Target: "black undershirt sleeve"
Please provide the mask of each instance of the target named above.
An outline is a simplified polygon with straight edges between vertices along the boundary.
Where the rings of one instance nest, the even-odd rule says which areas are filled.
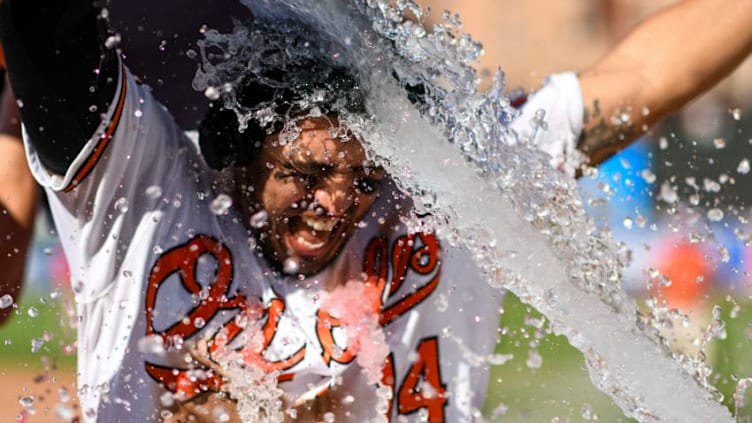
[[[64,174],[87,140],[93,136],[113,97],[117,84],[118,67],[117,52],[104,46],[104,25],[98,2],[94,0],[0,0],[0,35],[5,53],[9,78],[20,107],[21,117],[42,163],[52,172]]]

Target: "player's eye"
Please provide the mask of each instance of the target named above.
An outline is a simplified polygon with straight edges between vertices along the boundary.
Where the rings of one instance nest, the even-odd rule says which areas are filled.
[[[359,177],[355,179],[354,186],[356,192],[360,194],[368,195],[372,195],[378,192],[381,185],[381,180],[373,178],[367,177]]]
[[[275,178],[279,180],[285,180],[299,183],[305,186],[306,189],[310,189],[316,185],[316,176],[312,174],[309,174],[293,170],[286,170],[275,173]]]

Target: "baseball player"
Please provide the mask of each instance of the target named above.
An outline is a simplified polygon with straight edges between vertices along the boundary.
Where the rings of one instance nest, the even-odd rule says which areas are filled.
[[[229,110],[212,107],[200,129],[200,152],[146,88],[137,84],[114,50],[108,48],[98,27],[103,23],[101,10],[87,0],[4,0],[0,12],[0,31],[5,44],[11,83],[23,105],[27,155],[35,178],[45,187],[70,267],[80,321],[78,331],[80,400],[85,421],[224,421],[289,420],[357,421],[401,419],[435,422],[468,422],[474,420],[485,396],[488,354],[494,349],[500,293],[484,284],[468,252],[448,245],[432,233],[409,233],[401,222],[411,203],[367,154],[342,117],[363,112],[361,96],[347,71],[318,62],[304,63],[282,77],[309,77],[292,90],[273,89],[259,80],[246,81],[239,99],[247,104],[272,102],[286,122],[254,122],[242,133]],[[752,37],[744,19],[752,14],[752,1],[738,2],[733,13],[718,6],[718,0],[684,1],[643,24],[612,55],[579,75],[557,74],[526,103],[514,127],[522,133],[536,110],[546,110],[548,132],[532,134],[557,166],[573,172],[577,146],[597,161],[638,134],[642,127],[708,87],[746,56]],[[675,33],[694,34],[694,44],[675,56]],[[628,126],[607,118],[617,112],[636,110]],[[665,62],[694,65],[688,77],[681,67],[665,68]],[[694,31],[705,21],[724,22],[709,31]],[[315,108],[299,106],[316,94]],[[333,101],[344,91],[347,101]]]

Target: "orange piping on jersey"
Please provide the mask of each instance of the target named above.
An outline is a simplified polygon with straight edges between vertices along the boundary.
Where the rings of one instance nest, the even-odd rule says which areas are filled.
[[[385,363],[382,372],[382,381],[381,379],[382,386],[388,387],[391,391],[392,396],[388,403],[389,404],[386,412],[385,416],[389,421],[391,418],[394,403],[395,393],[395,373],[396,375],[394,360],[394,353],[390,352],[385,359]]]
[[[420,275],[429,275],[436,272],[429,282],[387,307],[382,307],[380,322],[381,326],[386,326],[419,304],[431,295],[437,287],[441,276],[440,257],[441,248],[435,235],[431,233],[417,233],[399,237],[393,244],[392,259],[392,282],[387,294],[389,298],[393,297],[406,278],[408,271],[412,271]],[[388,273],[388,255],[385,238],[376,238],[371,241],[367,247],[364,262],[364,271],[369,277],[369,282],[382,292],[386,288],[385,280]],[[422,245],[416,243],[416,239],[422,241]],[[374,278],[378,283],[371,282]]]
[[[211,391],[219,392],[223,384],[223,378],[210,370],[205,373],[205,377],[197,379],[195,369],[178,369],[170,367],[162,366],[150,363],[146,363],[145,370],[150,377],[169,391],[173,393],[178,393],[183,395],[181,401],[187,401],[195,397],[204,392]]]
[[[357,353],[357,348],[343,348],[338,345],[334,339],[333,332],[335,328],[342,327],[341,320],[334,317],[329,313],[323,310],[318,310],[317,315],[316,333],[320,344],[323,350],[322,357],[327,366],[331,366],[330,362],[333,361],[343,364],[347,364],[353,361]]]
[[[428,410],[428,423],[446,423],[445,410],[448,400],[446,396],[446,385],[442,381],[439,353],[438,339],[435,335],[421,340],[417,348],[417,357],[402,382],[396,397],[399,414],[404,415],[411,414],[421,409]],[[433,389],[433,395],[427,396],[421,384],[427,384]]]
[[[380,319],[380,323],[382,326],[386,326],[415,307],[431,295],[437,287],[441,276],[441,271],[439,270],[433,278],[427,283],[411,294],[383,310]]]
[[[63,191],[67,193],[73,190],[91,171],[98,162],[117,128],[121,117],[125,101],[127,84],[126,73],[124,66],[121,69],[122,76],[121,81],[121,89],[118,104],[112,118],[109,126],[97,145],[84,164],[78,171],[69,185]]]
[[[263,355],[270,345],[278,331],[278,326],[286,306],[284,300],[277,298],[273,298],[266,309],[267,320],[262,330],[263,344],[259,350],[242,346],[235,349],[242,355],[246,365],[252,365],[269,373],[279,371],[286,371],[304,360],[308,346],[304,345],[294,353],[286,358],[276,361],[267,360]],[[209,351],[212,355],[219,351],[235,339],[243,330],[236,320],[232,320],[216,333]],[[283,373],[277,380],[281,381],[292,380],[292,376]]]

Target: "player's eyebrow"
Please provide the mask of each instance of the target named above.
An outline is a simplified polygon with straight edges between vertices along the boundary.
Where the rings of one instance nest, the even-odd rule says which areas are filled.
[[[307,160],[303,161],[293,159],[283,163],[283,167],[292,170],[307,172],[311,172],[326,171],[332,170],[335,166],[333,164],[319,161],[311,161]]]
[[[383,167],[374,165],[359,165],[351,168],[353,172],[358,173],[364,173],[368,175],[377,174],[375,175],[380,175],[384,173]]]
[[[305,158],[301,159],[296,157],[289,157],[281,164],[283,168],[300,172],[306,173],[323,172],[327,172],[339,169],[336,162],[326,162],[318,160],[313,160]],[[363,173],[369,175],[374,174],[377,176],[384,173],[384,169],[380,166],[365,164],[361,164],[353,166],[341,170],[356,173]]]

